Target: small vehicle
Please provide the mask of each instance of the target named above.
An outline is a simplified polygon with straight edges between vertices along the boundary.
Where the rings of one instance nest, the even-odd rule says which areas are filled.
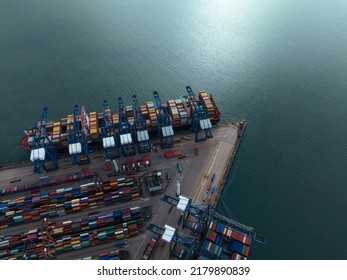
[[[181,173],[182,173],[182,165],[181,164],[177,164],[178,171]]]

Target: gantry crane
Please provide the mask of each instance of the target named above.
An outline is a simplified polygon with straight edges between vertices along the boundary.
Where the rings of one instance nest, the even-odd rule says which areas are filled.
[[[46,133],[46,128],[48,120],[48,109],[46,105],[43,109],[40,122],[37,126],[32,126],[31,130],[33,137],[34,143],[35,143],[34,147],[31,151],[30,159],[34,164],[34,173],[41,173],[42,170],[49,171],[58,169],[57,152],[56,148],[49,138]],[[46,167],[46,155],[53,165],[50,169]]]
[[[73,118],[70,123],[68,123],[69,133],[68,137],[69,147],[69,153],[72,157],[73,164],[79,165],[83,164],[90,163],[89,153],[88,148],[88,144],[86,140],[84,131],[81,130],[80,113],[80,107],[76,104],[74,108],[74,113]],[[83,156],[80,155],[83,154]]]
[[[44,217],[42,221],[42,255],[44,259],[51,259],[55,258],[55,256],[51,251],[51,249],[54,249],[55,242],[53,237],[51,236],[50,231],[50,221],[48,217]]]
[[[133,156],[135,153],[134,145],[131,130],[132,132],[131,126],[128,120],[124,110],[124,106],[123,102],[122,97],[118,97],[119,116],[118,135],[120,139],[120,141],[122,152],[124,157],[131,156]]]
[[[203,243],[208,229],[211,222],[221,224],[229,229],[234,230],[245,235],[246,236],[255,241],[262,244],[266,244],[266,238],[254,232],[254,228],[245,225],[224,216],[215,211],[214,207],[208,205],[204,205],[192,204],[192,200],[183,196],[179,196],[179,198],[168,195],[166,195],[161,199],[165,202],[174,206],[176,206],[179,211],[183,212],[183,228],[188,228],[192,233],[200,235],[199,244],[200,244],[199,249],[196,250],[196,256],[200,255],[209,258],[217,258],[207,251],[202,248]],[[232,254],[226,250],[224,250],[226,254]],[[219,256],[219,258],[224,258],[223,256]]]
[[[84,133],[87,143],[91,142],[90,137],[89,131],[90,132],[89,128],[90,122],[89,124],[89,119],[88,114],[87,114],[84,106],[81,106],[81,114],[80,118],[81,124],[81,131]]]
[[[191,199],[182,196],[176,197],[168,195],[165,195],[160,199],[173,206],[176,206],[178,210],[183,212],[183,228],[188,228],[193,231],[201,234],[206,230],[207,222],[210,218],[211,212],[210,207],[212,206],[206,205],[198,205],[192,204]],[[189,219],[189,215],[197,218],[193,220]]]
[[[205,228],[201,227],[197,228],[190,225],[189,217],[191,216],[197,218],[201,222],[213,221],[222,223],[235,229],[246,234],[255,241],[264,244],[266,243],[266,238],[254,232],[254,228],[243,224],[232,219],[226,217],[215,211],[215,208],[209,205],[199,204],[193,204],[191,199],[187,198],[183,196],[176,197],[168,195],[164,195],[162,198],[163,201],[167,203],[177,207],[177,209],[183,212],[183,226],[193,230],[203,232]]]
[[[23,259],[28,260],[36,259],[38,257],[35,253],[33,249],[36,247],[36,243],[33,240],[27,239],[26,240],[24,243]]]
[[[208,138],[212,138],[213,136],[211,132],[212,124],[209,118],[208,118],[206,110],[200,100],[196,100],[195,96],[190,86],[186,86],[186,90],[188,94],[188,98],[192,109],[191,115],[192,119],[192,128],[195,133],[195,142],[198,142],[207,140]],[[199,132],[203,130],[205,132],[205,136],[199,138]]]
[[[198,240],[194,236],[190,235],[183,234],[179,232],[174,228],[168,225],[166,225],[163,227],[150,223],[147,228],[148,230],[161,236],[162,240],[169,243],[170,257],[174,257],[178,259],[191,259],[194,254],[195,254],[199,247]]]
[[[134,125],[136,133],[136,137],[135,138],[137,142],[138,147],[138,151],[140,154],[143,153],[147,153],[151,151],[151,145],[149,140],[149,136],[148,129],[146,121],[141,112],[138,100],[136,95],[132,95],[134,110]]]
[[[109,159],[113,159],[120,156],[119,145],[119,141],[118,143],[116,128],[112,121],[112,113],[108,103],[106,99],[105,99],[103,103],[103,124],[102,131],[103,145],[105,153],[105,157]]]
[[[157,91],[154,91],[153,93],[155,101],[156,106],[159,112],[158,119],[158,132],[160,140],[161,149],[170,148],[172,148],[174,144],[174,133],[170,118],[170,115],[167,107],[163,107],[161,101],[161,100]]]

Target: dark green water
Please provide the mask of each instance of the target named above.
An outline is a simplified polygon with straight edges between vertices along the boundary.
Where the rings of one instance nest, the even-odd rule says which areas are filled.
[[[250,122],[230,175],[219,207],[226,216],[231,212],[240,221],[254,226],[259,233],[268,236],[267,246],[253,245],[250,255],[250,259],[347,259],[347,171],[347,110],[347,1],[295,0],[231,0],[227,1],[109,0],[100,1],[84,0],[1,0],[0,5],[0,164],[26,159],[30,156],[22,152],[18,145],[24,131],[38,119],[43,105],[48,105],[51,119],[56,120],[73,111],[74,103],[84,104],[88,111],[102,110],[102,100],[106,97],[116,109],[116,97],[121,95],[127,102],[135,92],[142,102],[152,98],[152,91],[157,90],[163,99],[184,94],[185,85],[191,85],[194,90],[204,89],[213,94],[226,122],[245,118]]]

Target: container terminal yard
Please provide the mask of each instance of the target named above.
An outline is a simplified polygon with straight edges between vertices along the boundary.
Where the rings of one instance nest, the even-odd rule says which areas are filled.
[[[161,106],[162,102],[156,102],[158,136],[146,137],[151,134],[145,120],[134,102],[134,120],[131,126],[120,102],[119,121],[116,127],[107,116],[110,109],[106,106],[102,117],[103,125],[100,132],[102,144],[91,151],[82,128],[81,113],[75,112],[71,121],[68,136],[69,156],[58,158],[55,148],[46,133],[47,107],[43,111],[41,121],[28,137],[32,137],[30,157],[31,161],[12,166],[5,166],[0,169],[0,259],[138,259],[227,259],[231,260],[246,259],[252,242],[266,243],[266,239],[255,233],[253,228],[221,215],[214,210],[224,185],[229,169],[241,140],[247,123],[243,121],[212,126],[205,108],[197,97],[189,98],[190,110],[188,120],[191,124],[191,129],[174,130],[173,122],[177,121]],[[138,153],[132,139],[136,140]]]

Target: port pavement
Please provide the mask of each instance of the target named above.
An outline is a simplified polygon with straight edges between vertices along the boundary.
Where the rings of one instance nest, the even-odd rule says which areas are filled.
[[[170,180],[168,182],[164,181],[164,189],[163,194],[176,195],[176,182],[181,182],[181,195],[191,198],[194,204],[206,203],[210,198],[210,203],[216,205],[222,190],[226,176],[237,149],[240,138],[237,137],[239,128],[238,123],[226,123],[212,127],[213,138],[195,144],[193,131],[176,132],[175,137],[180,137],[182,142],[175,144],[174,148],[180,151],[182,155],[188,155],[183,159],[174,158],[170,159],[164,159],[164,152],[158,148],[158,152],[151,152],[151,170],[161,170],[163,174],[168,173]],[[17,165],[13,168],[5,168],[0,170],[0,186],[4,188],[38,181],[41,176],[61,177],[75,173],[86,167],[98,173],[103,177],[108,175],[103,170],[103,151],[96,151],[90,154],[91,164],[84,166],[72,166],[70,157],[59,160],[60,170],[41,175],[32,174],[32,166],[27,162],[23,165]],[[177,223],[181,213],[176,209],[169,211],[171,206],[160,199],[163,195],[151,196],[145,190],[142,199],[121,204],[117,204],[96,209],[101,213],[108,213],[114,210],[129,207],[149,205],[153,206],[153,218],[144,222],[163,226],[167,224],[182,230]],[[146,230],[137,237],[128,239],[124,249],[129,251],[129,258],[134,259],[141,259],[148,243],[151,239],[152,233]],[[58,259],[76,259],[106,251],[115,250],[113,242],[103,244],[58,255]],[[40,226],[41,222],[23,224],[0,231],[0,235],[9,234]],[[151,258],[156,259],[169,259],[169,247],[165,242],[163,246],[157,245]],[[65,216],[52,218],[53,222],[79,219],[87,215],[87,211],[82,211]],[[213,173],[217,174],[212,184],[218,186],[213,195],[211,189],[207,190]],[[10,199],[29,194],[24,193],[19,193],[5,198]],[[181,174],[177,169],[177,163],[181,163],[183,169]],[[43,191],[50,191],[63,186],[55,186]],[[13,179],[20,179],[20,182],[10,183]],[[79,182],[75,182],[63,187],[79,184]],[[199,155],[195,155],[196,146],[199,150]],[[183,136],[189,136],[190,140],[182,139]],[[142,155],[136,155],[134,159],[139,159]],[[122,157],[118,162],[126,161]],[[2,196],[1,200],[6,199]]]

